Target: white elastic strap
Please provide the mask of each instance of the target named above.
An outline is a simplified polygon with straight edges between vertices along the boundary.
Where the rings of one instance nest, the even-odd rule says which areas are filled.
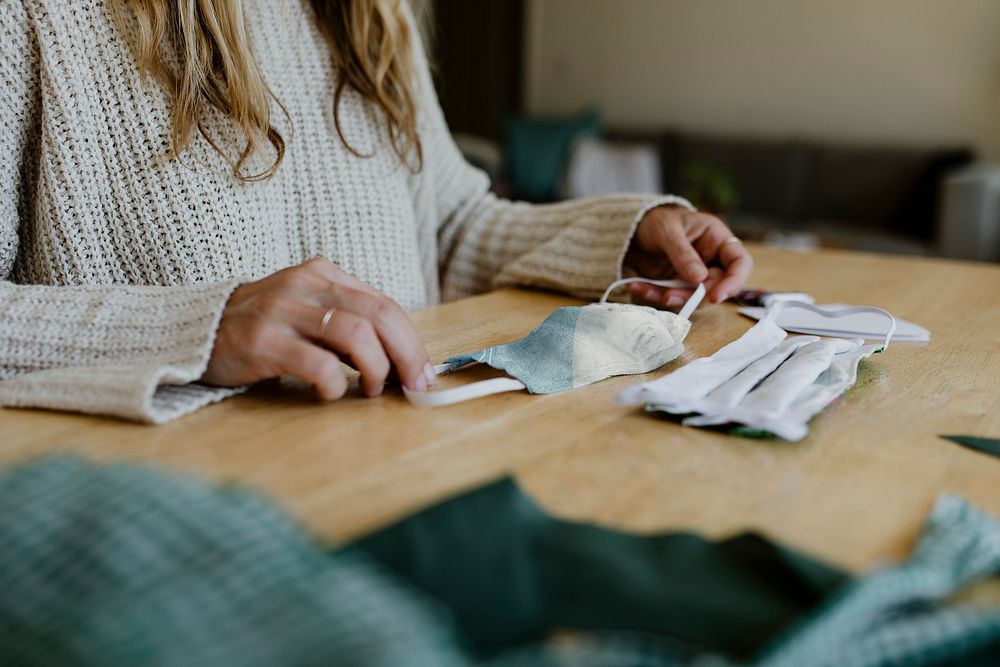
[[[851,307],[834,310],[826,310],[805,302],[790,300],[777,302],[767,309],[765,318],[776,322],[779,313],[788,308],[800,308],[829,319],[834,319],[855,314],[872,313],[881,314],[890,321],[881,351],[886,350],[896,329],[896,320],[889,312],[881,308],[870,306]]]
[[[612,283],[605,291],[598,303],[605,303],[612,293],[618,288],[631,283],[640,282],[666,288],[695,288],[694,292],[682,308],[678,315],[688,320],[704,298],[706,291],[703,283],[696,285],[680,280],[657,280],[638,277],[631,277],[618,280]]]
[[[690,319],[690,317],[703,300],[706,293],[706,289],[703,283],[699,283],[694,292],[679,312],[678,317],[685,319]]]
[[[412,392],[404,388],[404,394],[410,403],[419,407],[441,407],[499,393],[522,390],[527,388],[522,382],[513,378],[494,378],[443,390],[423,392]]]

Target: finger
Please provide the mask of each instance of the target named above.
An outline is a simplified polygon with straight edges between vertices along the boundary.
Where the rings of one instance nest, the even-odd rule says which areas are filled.
[[[330,282],[343,285],[359,291],[365,292],[374,296],[385,296],[372,286],[349,274],[332,262],[322,257],[315,257],[306,261],[302,266],[319,275]]]
[[[681,308],[693,294],[693,290],[687,289],[679,289],[674,288],[665,290],[661,298],[661,306],[668,308]]]
[[[628,289],[632,303],[643,305],[654,305],[659,303],[662,297],[663,292],[662,288],[639,282],[628,284]]]
[[[695,249],[680,224],[671,224],[667,223],[660,228],[661,238],[660,246],[669,259],[674,269],[682,279],[692,283],[701,283],[707,275],[707,268],[704,262]]]
[[[713,291],[720,281],[725,277],[725,270],[716,266],[709,267],[709,273],[704,283],[707,293],[713,293]]]
[[[382,294],[373,294],[332,283],[329,289],[331,306],[351,312],[364,318],[372,324],[387,354],[405,387],[413,391],[425,391],[436,379],[429,363],[429,356],[409,317],[398,304]]]
[[[320,256],[307,261],[303,266],[330,281],[323,302],[325,307],[338,307],[358,314],[372,322],[381,341],[401,380],[406,387],[414,391],[424,390],[434,382],[436,377],[429,363],[429,356],[408,316],[398,304],[371,286],[345,272],[333,263]],[[366,295],[365,299],[356,299],[353,293]]]
[[[335,354],[299,338],[295,338],[289,335],[280,339],[274,343],[272,350],[281,361],[282,373],[293,376],[312,385],[321,399],[331,401],[339,399],[346,393],[348,385],[338,358]]]
[[[644,285],[640,284],[640,289],[633,291],[633,302],[644,305],[660,308],[673,308],[682,306],[693,294],[693,290],[684,288],[663,288],[654,286]]]
[[[752,258],[741,243],[726,243],[720,250],[720,258],[725,268],[725,275],[716,286],[714,294],[709,295],[713,302],[717,303],[736,294],[744,286],[752,271],[754,266]]]
[[[656,254],[643,252],[641,253],[636,252],[629,255],[626,262],[629,267],[639,276],[654,279],[664,279],[669,277],[674,273],[673,268],[669,261],[661,254]]]
[[[709,218],[702,234],[695,243],[695,247],[704,261],[711,262],[720,259],[719,254],[722,247],[728,239],[734,238],[732,231],[719,219],[712,216],[705,216]]]
[[[320,342],[333,350],[350,359],[351,363],[360,373],[361,390],[367,396],[372,397],[381,394],[390,370],[390,363],[382,344],[372,324],[362,317],[346,310],[337,310],[330,319]],[[322,321],[325,311],[317,310],[313,322]]]

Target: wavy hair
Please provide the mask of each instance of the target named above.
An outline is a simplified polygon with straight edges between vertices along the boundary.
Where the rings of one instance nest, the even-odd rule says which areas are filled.
[[[189,146],[196,131],[228,162],[235,177],[242,181],[265,180],[274,174],[285,154],[285,139],[271,122],[271,100],[287,115],[285,109],[267,85],[253,52],[242,0],[112,0],[113,14],[127,36],[141,71],[160,83],[171,103],[171,157],[177,158]],[[391,145],[400,160],[416,171],[422,166],[422,150],[418,135],[413,83],[414,71],[411,29],[400,0],[295,0],[307,3],[322,34],[326,37],[332,61],[338,75],[333,97],[335,127],[343,145],[355,155],[363,156],[347,140],[341,124],[340,109],[344,93],[351,88],[384,116]],[[243,133],[245,142],[237,155],[231,155],[207,130],[203,119],[209,107],[217,109]],[[275,155],[270,167],[258,173],[246,173],[246,161],[269,143]]]

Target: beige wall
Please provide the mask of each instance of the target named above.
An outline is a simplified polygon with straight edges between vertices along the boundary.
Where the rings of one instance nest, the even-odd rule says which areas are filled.
[[[666,126],[770,136],[795,136],[841,140],[915,143],[970,142],[989,158],[1000,159],[1000,0],[527,0],[526,102],[530,113],[559,114],[595,104],[611,125]]]

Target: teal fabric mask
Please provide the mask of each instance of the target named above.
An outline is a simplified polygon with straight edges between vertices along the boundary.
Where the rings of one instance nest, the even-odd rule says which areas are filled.
[[[683,342],[691,327],[689,317],[704,296],[704,286],[700,285],[679,314],[643,306],[605,302],[610,290],[630,280],[614,283],[599,303],[559,308],[524,338],[469,353],[452,356],[434,369],[439,373],[449,373],[474,363],[482,363],[506,372],[513,377],[492,379],[440,391],[419,393],[406,391],[406,397],[415,405],[430,407],[452,404],[495,393],[525,389],[534,394],[562,392],[584,386],[612,376],[647,373],[660,367],[683,354]]]

